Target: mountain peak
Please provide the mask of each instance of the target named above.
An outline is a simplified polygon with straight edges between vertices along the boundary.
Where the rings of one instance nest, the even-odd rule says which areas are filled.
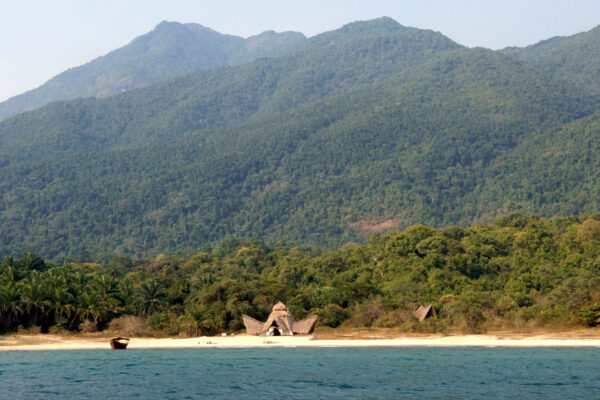
[[[391,18],[386,16],[378,18],[364,21],[358,21],[347,24],[343,26],[337,31],[348,33],[364,33],[366,34],[371,33],[392,32],[409,29]]]
[[[328,41],[338,37],[345,39],[372,36],[392,34],[413,30],[415,29],[406,27],[389,17],[381,17],[375,19],[363,21],[357,21],[349,23],[336,30],[326,32],[312,37],[310,41]]]
[[[251,36],[246,39],[248,41],[258,40],[262,40],[266,38],[285,37],[291,37],[302,38],[307,39],[301,32],[291,31],[277,32],[273,30],[268,30],[260,33],[256,35]]]
[[[132,89],[151,85],[186,73],[248,62],[258,58],[274,56],[285,53],[302,44],[306,39],[301,33],[291,32],[279,33],[271,32],[246,40],[237,36],[222,34],[208,27],[195,23],[182,23],[163,20],[153,30],[135,38],[128,44],[78,67],[71,68],[58,75],[40,87],[0,103],[0,120],[21,112],[31,110],[55,100],[66,100],[82,97],[107,97]]]
[[[148,33],[157,32],[161,32],[185,29],[186,25],[188,25],[189,24],[184,24],[177,22],[173,21],[169,21],[163,20],[155,26],[155,28],[151,31]]]
[[[159,23],[152,31],[142,36],[161,34],[165,33],[168,34],[191,34],[210,37],[234,37],[234,36],[222,34],[206,26],[196,23],[183,23],[172,21],[168,21],[164,20]]]
[[[180,23],[176,22],[169,21],[165,20],[162,21],[156,25],[155,29],[162,28],[169,26],[176,25],[181,25]]]
[[[256,35],[248,37],[246,40],[246,45],[249,49],[257,47],[261,45],[265,45],[272,44],[272,46],[279,45],[285,42],[289,43],[292,47],[306,40],[306,37],[302,33],[298,32],[291,31],[281,32],[276,32],[272,30],[268,30],[260,33]]]

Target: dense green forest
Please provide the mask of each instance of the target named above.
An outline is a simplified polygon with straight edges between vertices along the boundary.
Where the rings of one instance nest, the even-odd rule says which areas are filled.
[[[434,229],[420,225],[404,230],[372,234],[365,245],[346,245],[336,250],[301,249],[280,243],[267,245],[256,239],[228,239],[213,247],[183,255],[160,255],[151,259],[133,260],[127,257],[108,257],[95,263],[48,262],[30,251],[19,258],[5,256],[0,264],[0,330],[5,332],[25,329],[55,332],[113,329],[142,334],[200,335],[243,331],[241,313],[263,319],[276,301],[283,301],[298,318],[318,313],[320,327],[394,327],[404,331],[439,332],[457,330],[472,332],[509,328],[597,326],[600,319],[600,214],[548,219],[514,214],[499,218],[493,225]],[[419,323],[411,313],[420,305],[430,303],[436,307],[438,318]]]
[[[597,124],[593,102],[573,88],[488,50],[462,50],[398,74],[375,88],[355,91],[227,129],[197,132],[166,143],[106,152],[89,152],[10,163],[0,170],[0,190],[3,194],[1,219],[5,228],[0,234],[3,251],[17,254],[32,248],[49,257],[117,252],[136,255],[186,250],[217,242],[227,235],[261,237],[268,241],[282,239],[301,244],[337,246],[347,241],[364,241],[371,227],[386,221],[394,226],[406,227],[420,222],[435,226],[492,221],[497,214],[518,211],[540,211],[546,216],[594,210],[598,183],[593,165],[597,152],[580,144],[595,144]],[[555,136],[557,131],[575,137],[570,158],[554,150],[555,142],[541,139]],[[547,174],[548,158],[555,164],[557,174]],[[577,159],[582,149],[590,158]]]
[[[596,95],[600,94],[600,63],[597,58],[600,53],[600,25],[592,30],[567,37],[557,37],[545,40],[533,45],[522,48],[512,47],[501,50],[503,53],[545,70],[563,79],[574,82],[586,90]]]
[[[72,68],[56,76],[41,86],[4,102],[0,103],[0,120],[22,112],[40,107],[52,101],[73,99],[83,97],[104,97],[114,95],[131,89],[143,87],[170,79],[187,73],[230,65],[239,65],[259,58],[283,54],[301,45],[307,40],[301,33],[295,32],[278,33],[269,31],[245,39],[235,36],[221,34],[199,24],[185,24],[163,21],[152,31],[135,39],[127,45],[78,67]]]
[[[436,227],[490,223],[498,216],[517,212],[538,214],[543,217],[598,212],[600,188],[598,164],[600,99],[574,83],[547,70],[491,50],[464,48],[438,33],[402,26],[389,18],[351,24],[314,37],[282,56],[261,59],[239,66],[198,72],[109,98],[56,102],[31,112],[20,114],[0,123],[0,253],[19,257],[31,248],[47,259],[69,257],[80,262],[114,253],[143,258],[163,253],[182,253],[217,244],[226,237],[259,237],[269,243],[281,240],[301,246],[336,248],[348,242],[364,243],[372,232],[421,224]]]

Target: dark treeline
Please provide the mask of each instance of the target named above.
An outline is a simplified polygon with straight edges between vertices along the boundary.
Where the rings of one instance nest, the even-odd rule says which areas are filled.
[[[241,313],[265,319],[275,301],[282,300],[298,318],[318,313],[320,326],[339,327],[394,327],[406,331],[434,331],[457,330],[479,332],[491,329],[554,326],[595,326],[600,320],[600,215],[544,219],[534,216],[512,215],[500,218],[493,225],[434,229],[418,225],[401,232],[373,233],[365,246],[348,244],[337,250],[320,252],[278,245],[267,246],[258,240],[224,240],[216,247],[188,255],[159,256],[151,260],[133,260],[122,256],[103,263],[50,263],[30,251],[19,258],[5,256],[0,265],[0,331],[7,332],[27,329],[45,332],[90,331],[120,328],[119,321],[135,321],[145,327],[135,333],[146,334],[159,333],[193,335],[237,332],[243,329]],[[419,305],[433,303],[439,318],[419,323],[411,314]]]

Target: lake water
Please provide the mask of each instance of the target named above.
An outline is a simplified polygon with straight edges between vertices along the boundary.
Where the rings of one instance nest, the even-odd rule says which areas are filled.
[[[0,352],[0,399],[249,399],[266,398],[297,399],[493,399],[600,399],[600,349],[593,348],[280,348],[261,349],[217,349],[137,350],[115,351],[108,350],[11,352]]]

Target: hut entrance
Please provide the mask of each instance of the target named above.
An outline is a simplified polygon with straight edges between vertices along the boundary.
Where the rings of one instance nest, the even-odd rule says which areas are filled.
[[[277,324],[275,320],[274,320],[271,325],[269,331],[269,335],[274,336],[281,336],[281,333]]]

